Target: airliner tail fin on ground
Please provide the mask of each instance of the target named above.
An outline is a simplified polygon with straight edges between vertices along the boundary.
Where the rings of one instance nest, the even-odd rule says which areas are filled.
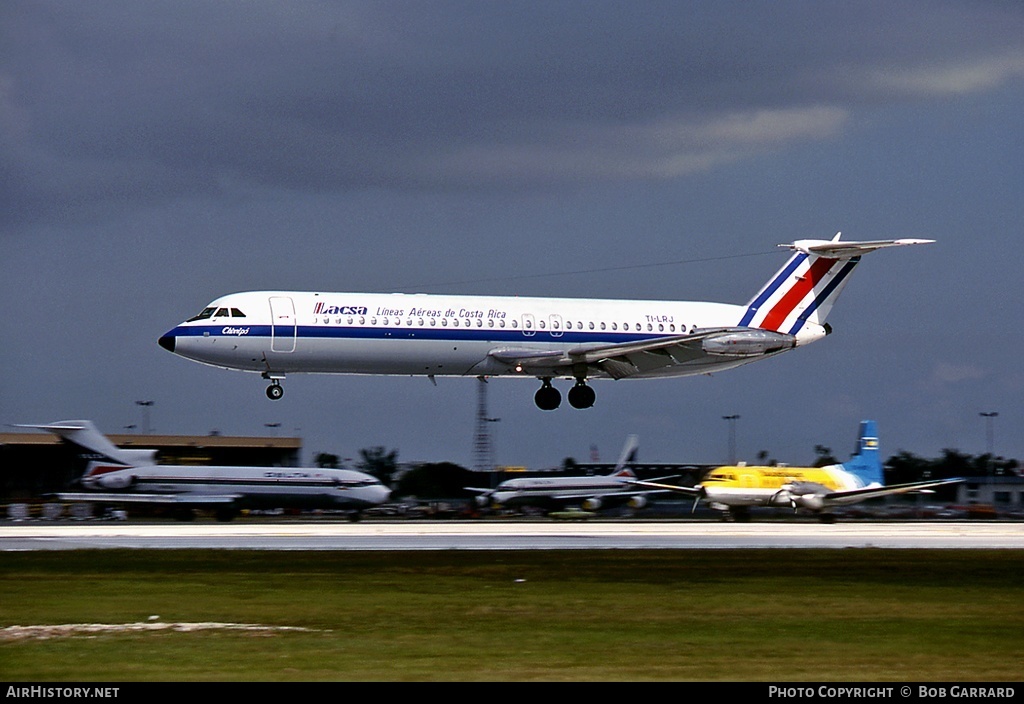
[[[635,475],[628,465],[636,460],[638,444],[638,439],[637,435],[629,435],[614,469],[610,476],[620,476],[635,477]]]
[[[856,451],[852,457],[842,465],[843,469],[857,477],[864,486],[884,484],[883,464],[880,456],[878,435],[876,422],[872,420],[865,420],[861,422]]]
[[[125,449],[117,447],[88,420],[71,420],[42,425],[20,424],[14,427],[32,428],[48,431],[57,435],[66,442],[76,447],[90,459],[101,459],[108,463],[112,462],[126,466],[152,465],[156,463],[156,451],[148,449]]]

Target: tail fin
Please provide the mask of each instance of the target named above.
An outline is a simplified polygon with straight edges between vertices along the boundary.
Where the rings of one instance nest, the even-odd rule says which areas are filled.
[[[627,438],[619,459],[610,476],[626,476],[635,477],[633,471],[626,466],[636,460],[638,444],[638,437],[630,434]]]
[[[844,469],[857,477],[865,486],[872,485],[884,485],[884,474],[879,449],[879,444],[876,421],[871,420],[861,421],[857,449],[850,460],[843,464]]]
[[[808,324],[814,328],[814,338],[820,337],[827,316],[846,283],[850,274],[859,262],[862,254],[887,247],[929,243],[933,240],[910,239],[840,242],[840,232],[831,240],[799,240],[790,244],[777,245],[796,251],[788,261],[748,303],[746,311],[739,324],[746,327],[754,327],[797,336]]]
[[[19,425],[15,427],[35,428],[48,431],[57,435],[67,442],[79,448],[88,459],[117,463],[124,466],[150,465],[155,463],[156,450],[142,449],[123,449],[118,447],[98,431],[92,422],[87,420],[75,420],[71,421],[63,421],[46,425]]]

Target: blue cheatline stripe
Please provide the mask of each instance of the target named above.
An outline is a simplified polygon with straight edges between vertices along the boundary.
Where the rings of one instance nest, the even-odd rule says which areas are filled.
[[[213,486],[217,485],[275,487],[323,488],[344,487],[329,479],[306,479],[248,478],[235,478],[197,477],[193,478],[177,476],[166,476],[162,477],[140,477],[136,480],[139,486],[174,484],[196,486]]]
[[[829,299],[833,292],[846,278],[852,271],[860,260],[860,257],[854,257],[846,263],[835,277],[812,302],[808,307],[797,319],[789,332],[790,335],[796,335],[806,322],[807,318],[822,304]]]
[[[802,253],[793,257],[787,265],[780,272],[751,303],[743,317],[739,323],[740,326],[748,326],[762,304],[766,302],[788,279],[792,274],[808,257],[807,253]]]
[[[541,342],[546,343],[624,343],[666,337],[677,333],[590,331],[563,331],[559,334],[553,334],[549,331],[535,331],[529,336],[521,330],[502,330],[490,328],[473,329],[441,328],[318,326],[298,326],[296,336],[300,339],[345,339],[434,340],[458,342],[473,341],[488,341],[498,343],[528,344]],[[202,337],[207,334],[211,337],[224,338],[271,338],[271,326],[250,326],[250,332],[244,335],[221,334],[222,326],[180,326],[167,335],[183,337]],[[277,336],[281,338],[292,338],[291,334]]]

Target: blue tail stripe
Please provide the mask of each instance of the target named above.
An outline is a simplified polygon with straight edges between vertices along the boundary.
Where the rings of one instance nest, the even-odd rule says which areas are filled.
[[[801,329],[810,315],[824,302],[828,299],[836,288],[838,288],[855,267],[861,258],[857,257],[848,261],[828,286],[825,287],[822,291],[798,318],[793,326],[789,331],[789,334],[794,335]]]

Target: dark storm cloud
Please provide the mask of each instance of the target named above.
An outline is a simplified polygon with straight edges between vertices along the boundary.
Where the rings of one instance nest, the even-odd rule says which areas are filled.
[[[313,191],[373,187],[447,189],[672,177],[802,141],[830,138],[845,127],[852,112],[879,103],[988,89],[1024,70],[1024,21],[1014,4],[887,3],[847,5],[798,3],[728,6],[722,3],[381,2],[355,3],[167,2],[108,3],[11,2],[0,11],[0,172],[12,186],[1,195],[7,220],[74,214],[198,193],[214,195],[261,185]]]
[[[263,433],[272,421],[305,437],[308,448],[354,456],[361,446],[399,447],[404,460],[469,460],[478,384],[473,379],[289,378],[286,398],[268,402],[260,378],[205,368],[171,357],[155,343],[159,335],[224,292],[251,289],[369,290],[745,301],[785,259],[772,245],[803,237],[926,237],[937,244],[868,257],[831,318],[836,334],[806,351],[707,379],[598,385],[599,402],[590,412],[543,414],[532,405],[533,381],[489,384],[501,462],[547,467],[600,441],[602,453],[617,452],[626,433],[640,433],[645,459],[712,461],[724,452],[724,414],[741,414],[740,454],[769,449],[780,461],[807,462],[820,441],[843,453],[860,419],[878,419],[887,451],[983,450],[980,411],[998,411],[996,450],[1020,457],[1022,377],[1017,356],[1021,324],[997,302],[1019,298],[1020,133],[1024,8],[1019,2],[349,2],[217,0],[55,2],[10,0],[0,5],[0,286],[9,320],[0,353],[7,380],[0,402],[4,423],[34,423],[88,417],[110,433],[140,421],[136,399],[154,399],[153,423],[163,432]]]

